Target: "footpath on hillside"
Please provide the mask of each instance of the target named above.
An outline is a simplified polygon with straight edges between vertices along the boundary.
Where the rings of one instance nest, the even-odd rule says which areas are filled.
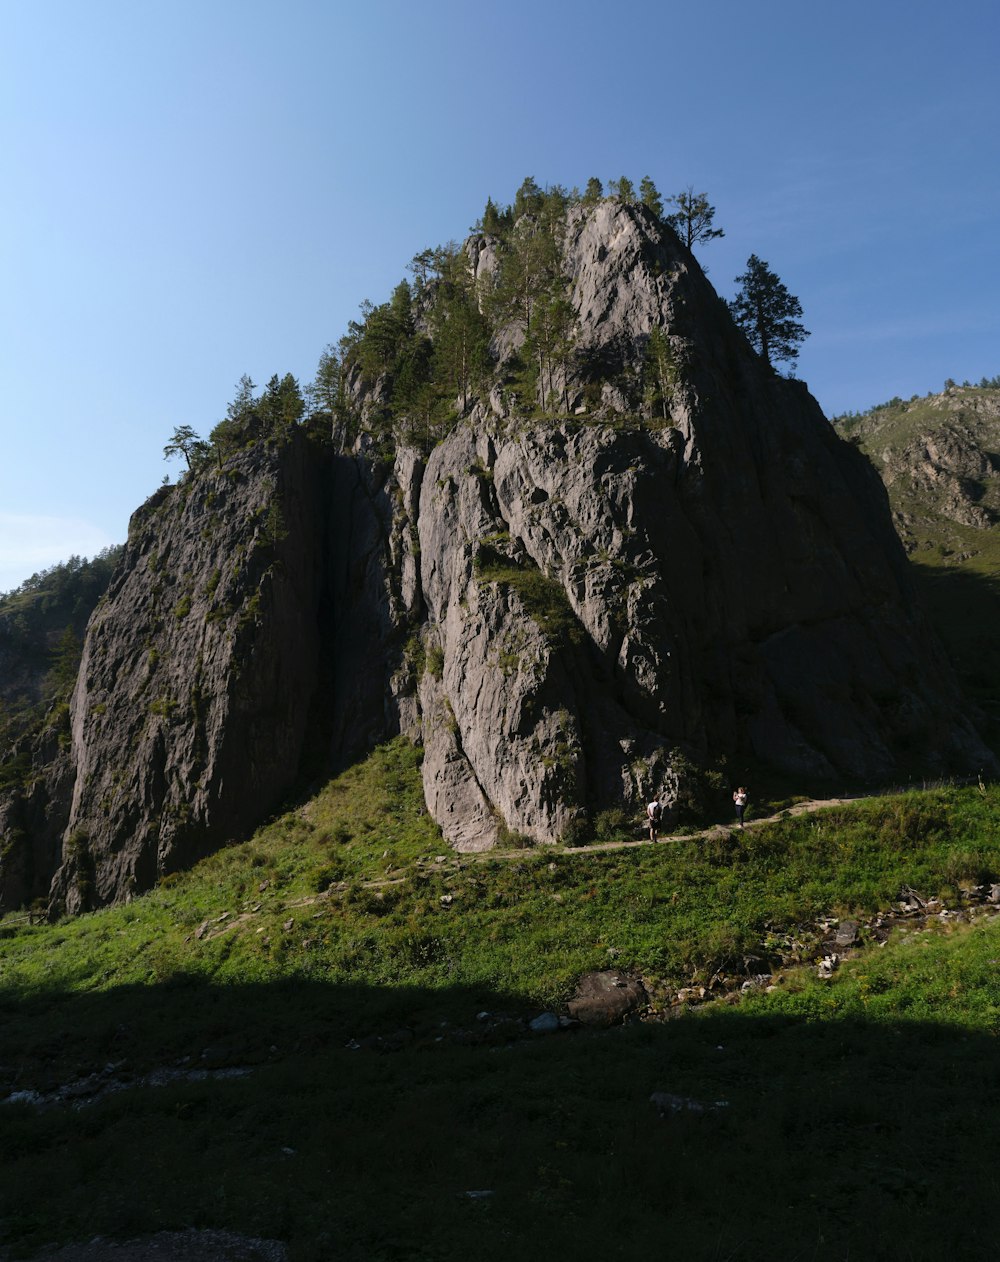
[[[591,853],[615,850],[636,846],[647,846],[680,843],[737,831],[741,827],[734,821],[730,823],[717,823],[697,831],[674,832],[660,838],[654,843],[647,837],[607,842],[597,842],[580,846],[561,848],[564,853]],[[795,803],[768,816],[747,820],[743,828],[749,829],[790,817],[826,808],[850,804],[876,795],[860,795],[823,799],[808,799]],[[889,796],[883,793],[876,796]]]
[[[729,834],[741,830],[735,819],[729,823],[719,822],[697,830],[670,833],[653,842],[647,837],[639,837],[571,846],[557,845],[551,847],[542,845],[518,849],[453,852],[453,856],[465,860],[523,859],[527,850],[551,850],[558,854],[591,854],[645,846],[676,844]],[[757,828],[783,819],[826,808],[847,805],[877,797],[886,797],[908,792],[906,787],[897,790],[822,799],[804,799],[768,815],[745,821],[745,829]]]

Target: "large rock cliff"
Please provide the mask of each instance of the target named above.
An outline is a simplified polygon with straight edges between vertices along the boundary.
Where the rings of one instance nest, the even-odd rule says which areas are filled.
[[[701,761],[738,752],[808,780],[826,778],[878,779],[900,772],[901,755],[942,771],[991,762],[956,706],[948,668],[913,605],[905,562],[888,523],[881,487],[863,461],[840,444],[803,390],[775,383],[773,404],[757,425],[717,404],[660,431],[624,433],[605,427],[559,427],[494,437],[466,429],[437,448],[427,467],[419,520],[426,634],[440,664],[420,685],[428,803],[451,841],[464,849],[492,844],[503,825],[541,841],[559,836],[573,819],[673,786],[672,750]]]
[[[801,383],[779,378],[755,356],[687,250],[645,211],[611,200],[569,210],[561,247],[575,321],[572,351],[553,372],[564,418],[532,420],[513,411],[503,372],[525,338],[515,319],[494,332],[492,383],[427,457],[400,442],[388,460],[363,432],[353,451],[336,454],[299,432],[250,449],[159,493],[135,516],[123,562],[88,631],[63,760],[38,770],[50,834],[57,821],[62,850],[52,882],[53,904],[73,909],[122,897],[248,830],[297,784],[402,729],[423,742],[427,806],[454,847],[481,850],[512,831],[542,842],[556,840],[605,809],[676,791],[679,764],[734,753],[806,778],[884,779],[911,764],[944,772],[994,765],[962,712],[950,673],[914,602],[906,560],[891,525],[884,489],[867,460],[835,434]],[[655,420],[635,416],[635,387],[655,328],[669,345],[670,389]],[[498,243],[480,236],[466,247],[472,270],[487,280],[497,266]],[[25,795],[5,808],[31,827]]]
[[[159,492],[134,516],[122,565],[90,623],[70,716],[76,779],[67,823],[65,860],[53,887],[71,911],[91,897],[100,903],[130,890],[148,888],[157,877],[240,835],[265,813],[299,767],[316,679],[320,647],[316,610],[324,574],[322,471],[299,442],[278,454],[257,446],[224,469]]]

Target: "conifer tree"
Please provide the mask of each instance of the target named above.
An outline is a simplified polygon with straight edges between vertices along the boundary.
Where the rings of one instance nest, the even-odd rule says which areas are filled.
[[[515,220],[526,214],[535,214],[541,209],[544,198],[544,193],[533,178],[529,175],[522,183],[515,196],[514,209]]]
[[[620,201],[626,204],[631,204],[636,200],[635,191],[631,181],[626,177],[622,176],[616,181],[611,181],[610,185],[613,191],[613,195],[618,197]]]
[[[503,253],[496,287],[487,302],[497,324],[520,318],[526,329],[530,326],[535,302],[545,293],[553,277],[558,273],[559,257],[557,245],[551,233],[543,227],[529,226],[513,232]]]
[[[735,321],[744,332],[751,344],[770,367],[775,360],[795,360],[798,355],[798,345],[810,335],[797,318],[802,315],[801,303],[769,268],[767,263],[752,254],[747,262],[747,271],[736,279],[739,289],[735,298],[728,304]]]
[[[227,419],[236,424],[241,424],[249,428],[254,428],[257,424],[257,398],[255,392],[257,387],[248,374],[243,374],[239,380],[235,397],[227,406]]]
[[[503,222],[499,211],[492,198],[488,198],[481,222],[482,231],[488,235],[499,235],[503,228]]]
[[[538,359],[539,373],[539,385],[543,406],[550,405],[556,395],[555,371],[561,374],[560,402],[568,410],[566,379],[570,350],[572,346],[571,333],[574,317],[573,308],[556,282],[538,305],[531,330],[531,344]]]
[[[384,373],[391,371],[401,347],[411,330],[407,301],[398,288],[391,302],[371,308],[367,313],[352,354],[352,360],[358,363],[365,381],[373,385]]]
[[[556,226],[560,224],[570,203],[570,195],[563,185],[555,184],[545,189],[539,211],[543,221],[550,232],[556,232]]]
[[[425,287],[430,276],[434,270],[434,249],[427,248],[414,256],[407,268],[414,276],[418,294],[422,292]]]
[[[311,420],[320,423],[338,448],[344,447],[347,438],[343,356],[340,348],[329,344],[321,354],[314,379],[307,389]]]
[[[290,372],[280,379],[275,373],[266,385],[264,394],[258,404],[261,429],[264,434],[279,437],[287,435],[299,422],[305,410],[305,404],[297,381]]]
[[[675,354],[669,339],[661,326],[654,326],[650,333],[645,352],[643,371],[645,382],[645,398],[652,416],[660,415],[665,421],[669,416],[669,405],[673,397],[679,377]]]
[[[689,249],[699,242],[705,242],[725,235],[724,230],[713,227],[715,208],[709,204],[706,193],[695,194],[691,185],[687,189],[667,199],[668,204],[676,206],[677,210],[666,216],[666,221],[674,230]]]
[[[600,201],[604,195],[602,182],[597,177],[592,177],[588,180],[583,197],[583,203],[586,205],[593,205]]]
[[[422,403],[426,385],[432,380],[433,346],[428,337],[420,334],[410,338],[402,347],[395,364],[392,388],[392,411],[398,418],[406,418]]]
[[[260,436],[260,420],[257,408],[256,386],[248,374],[243,374],[238,382],[236,395],[227,407],[226,417],[215,426],[209,435],[211,447],[214,448],[220,469],[225,458]]]
[[[406,333],[412,329],[412,291],[408,282],[404,279],[395,288],[390,300],[390,307],[393,314],[399,322],[400,326]]]
[[[453,397],[457,395],[461,400],[461,411],[463,415],[468,411],[470,394],[482,375],[488,363],[489,330],[470,289],[462,286],[456,286],[435,306],[434,360],[439,380]]]
[[[192,468],[193,461],[204,452],[207,446],[189,425],[176,427],[170,440],[163,448],[164,459],[169,459],[176,455],[183,455],[188,469]]]
[[[662,199],[651,178],[647,175],[641,179],[639,189],[640,201],[658,217],[662,217],[664,208]]]

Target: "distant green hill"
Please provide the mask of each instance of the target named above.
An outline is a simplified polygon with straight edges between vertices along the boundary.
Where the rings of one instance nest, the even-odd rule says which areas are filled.
[[[896,398],[865,413],[833,418],[838,431],[868,455],[887,487],[896,528],[912,560],[922,594],[966,692],[986,714],[985,734],[995,747],[1000,739],[1000,526],[1000,377],[973,386],[949,384],[942,393],[905,400]]]
[[[123,549],[118,545],[101,551],[92,560],[76,556],[36,573],[8,593],[0,593],[0,753],[39,718],[39,709],[67,692],[75,676],[80,648],[89,617],[106,588]]]

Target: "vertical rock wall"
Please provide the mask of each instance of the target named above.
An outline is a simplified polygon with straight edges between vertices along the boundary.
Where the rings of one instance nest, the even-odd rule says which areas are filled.
[[[573,362],[560,382],[581,421],[536,426],[495,422],[498,395],[436,449],[429,462],[420,515],[421,558],[430,637],[442,654],[437,679],[424,682],[425,784],[429,806],[459,848],[488,847],[505,827],[542,841],[558,838],[575,819],[676,788],[673,751],[701,760],[739,753],[796,776],[879,780],[918,766],[951,772],[995,764],[962,711],[951,672],[915,601],[905,558],[891,525],[884,488],[866,460],[836,436],[801,382],[779,378],[754,355],[688,251],[642,209],[609,201],[569,213],[564,251],[578,321]],[[603,408],[633,413],[646,343],[654,326],[665,332],[676,367],[668,414],[643,428],[594,423],[591,382],[601,378]],[[496,268],[496,250],[480,242],[473,256],[479,275]],[[520,345],[515,327],[496,335],[501,360]]]
[[[71,911],[149,887],[159,875],[180,867],[249,830],[294,780],[299,767],[317,676],[321,634],[316,613],[325,577],[323,472],[300,441],[279,452],[257,446],[214,473],[203,474],[155,496],[133,519],[123,563],[90,623],[71,711],[75,784],[66,831],[63,862],[53,890]]]

